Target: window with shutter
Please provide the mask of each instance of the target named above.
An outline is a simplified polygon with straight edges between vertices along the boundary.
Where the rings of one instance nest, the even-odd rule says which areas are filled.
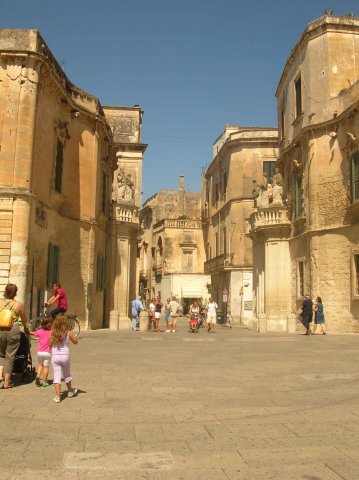
[[[96,283],[96,287],[97,291],[102,291],[104,290],[105,280],[105,261],[103,257],[98,255],[97,260]]]
[[[351,195],[352,203],[358,202],[359,198],[359,152],[355,152],[351,157]]]
[[[63,161],[63,146],[62,142],[58,139],[57,140],[56,154],[55,173],[55,190],[60,193],[61,193],[62,187],[62,183]]]
[[[296,118],[297,118],[303,113],[302,98],[302,80],[300,75],[295,81],[294,84],[295,90],[295,94]]]
[[[298,175],[296,178],[295,189],[295,215],[296,219],[301,217],[303,212],[302,197],[302,175]]]
[[[59,266],[60,256],[59,247],[49,243],[48,250],[48,265],[47,284],[50,289],[54,285],[52,284],[59,282]]]
[[[267,178],[268,182],[271,182],[272,180],[274,170],[276,166],[276,161],[274,160],[270,160],[272,161],[263,161],[263,173],[265,173]]]

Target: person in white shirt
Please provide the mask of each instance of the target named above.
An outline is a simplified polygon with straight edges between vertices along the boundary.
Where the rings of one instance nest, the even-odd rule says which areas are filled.
[[[208,332],[210,332],[214,333],[214,325],[216,324],[216,320],[217,316],[216,315],[216,311],[218,307],[217,303],[215,302],[214,301],[212,297],[210,297],[208,302],[206,306],[207,314],[207,322]]]
[[[165,331],[168,332],[175,333],[176,324],[176,320],[181,308],[179,304],[176,300],[176,297],[173,296],[171,302],[169,303],[170,313],[168,322],[168,326],[169,328]]]

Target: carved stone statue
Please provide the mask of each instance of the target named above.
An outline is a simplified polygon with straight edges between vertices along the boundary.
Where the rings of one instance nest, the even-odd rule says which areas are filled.
[[[283,205],[283,178],[279,170],[279,168],[275,168],[274,170],[273,183],[272,192],[273,190],[273,197],[272,203],[276,205]]]
[[[267,176],[265,172],[263,172],[263,176],[262,181],[259,185],[259,194],[257,200],[257,206],[261,208],[264,208],[269,206],[268,187],[268,181]]]
[[[134,186],[134,182],[132,181],[131,174],[127,175],[122,167],[117,175],[117,196],[116,201],[119,203],[134,203],[134,195],[135,191]]]

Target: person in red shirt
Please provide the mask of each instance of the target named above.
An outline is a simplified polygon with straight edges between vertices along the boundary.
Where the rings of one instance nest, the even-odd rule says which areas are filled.
[[[60,283],[54,283],[53,288],[53,295],[45,304],[45,306],[48,306],[56,302],[57,302],[57,307],[52,310],[51,312],[51,316],[52,316],[54,320],[56,316],[60,313],[64,313],[67,311],[68,305],[67,300],[67,296],[65,292],[61,287]]]

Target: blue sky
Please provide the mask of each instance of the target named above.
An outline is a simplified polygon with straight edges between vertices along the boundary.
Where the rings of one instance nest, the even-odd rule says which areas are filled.
[[[1,0],[0,28],[34,28],[38,29],[69,78],[75,85],[97,96],[103,105],[139,105],[144,109],[143,128],[143,142],[149,144],[143,163],[143,201],[160,189],[177,189],[179,175],[185,175],[186,191],[199,191],[201,171],[211,162],[212,145],[226,124],[261,126],[277,126],[275,90],[288,55],[303,31],[307,23],[323,15],[326,9],[333,9],[336,15],[345,15],[351,11],[359,16],[359,0],[226,0],[182,0],[178,2],[170,0],[105,0],[101,2],[89,0]]]

